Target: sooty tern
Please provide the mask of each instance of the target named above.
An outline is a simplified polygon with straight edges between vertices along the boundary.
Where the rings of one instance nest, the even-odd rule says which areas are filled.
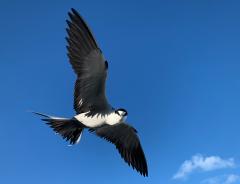
[[[68,52],[68,56],[73,69],[77,76],[75,84],[74,101],[74,108],[77,115],[70,119],[51,116],[36,112],[33,113],[43,116],[42,120],[44,121],[57,133],[72,144],[78,143],[81,137],[83,130],[86,129],[100,137],[114,144],[125,161],[144,176],[148,176],[147,163],[136,130],[131,126],[125,122],[128,113],[126,110],[121,108],[117,109],[114,108],[108,103],[105,92],[105,84],[108,68],[108,63],[105,59],[102,52],[98,46],[96,41],[94,38],[92,33],[86,23],[76,10],[72,9],[68,14],[70,18],[67,22],[68,26],[67,31],[68,35],[67,40],[68,44],[67,48]]]

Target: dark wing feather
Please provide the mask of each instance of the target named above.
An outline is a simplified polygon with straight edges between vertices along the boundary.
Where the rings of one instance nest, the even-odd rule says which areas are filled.
[[[107,75],[107,61],[105,61],[104,57],[95,40],[89,28],[85,22],[76,10],[72,9],[72,12],[69,13],[70,20],[67,20],[68,27],[67,29],[68,37],[66,38],[68,43],[67,50],[68,48],[68,55],[69,59],[74,71],[77,75],[77,79],[75,84],[74,101],[74,108],[77,113],[80,113],[90,111],[92,115],[101,111],[108,111],[110,107],[107,101],[105,93],[105,83]]]
[[[123,159],[130,165],[134,168],[144,176],[148,176],[148,171],[147,164],[144,153],[141,146],[139,139],[137,135],[137,131],[132,127],[129,125],[125,123],[118,123],[120,124],[112,125],[104,125],[100,127],[94,129],[90,129],[90,131],[94,131],[99,137],[103,138],[112,143],[115,144],[115,145]]]

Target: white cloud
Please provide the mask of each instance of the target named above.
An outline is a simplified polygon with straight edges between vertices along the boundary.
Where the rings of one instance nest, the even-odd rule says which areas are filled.
[[[218,177],[214,177],[206,179],[201,182],[203,184],[219,184],[220,180],[221,180],[219,176]]]
[[[239,175],[231,174],[232,175],[228,175],[224,183],[225,184],[232,184],[238,181],[240,181],[240,176]]]
[[[222,157],[217,156],[213,156],[205,157],[200,154],[199,154],[192,156],[191,160],[187,160],[183,162],[178,171],[173,177],[173,179],[180,179],[185,178],[191,173],[196,170],[209,171],[215,170],[217,169],[230,168],[234,167],[236,165],[233,158],[225,159],[220,158]]]
[[[204,184],[233,184],[239,181],[240,181],[240,176],[235,174],[228,174],[230,175],[225,175],[209,178],[207,179],[202,181],[201,183]]]

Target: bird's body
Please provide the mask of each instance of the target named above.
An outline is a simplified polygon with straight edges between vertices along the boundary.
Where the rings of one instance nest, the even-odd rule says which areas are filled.
[[[72,144],[78,143],[84,129],[89,129],[89,131],[106,140],[114,144],[125,161],[143,175],[148,176],[147,164],[136,130],[131,126],[125,122],[127,115],[127,111],[121,108],[117,109],[113,108],[108,102],[105,92],[105,83],[108,71],[108,63],[105,59],[102,52],[93,36],[93,35],[86,23],[76,10],[72,9],[69,13],[70,20],[67,20],[68,27],[67,30],[68,34],[67,41],[68,56],[73,69],[77,76],[75,84],[74,99],[74,108],[77,114],[71,118],[54,117],[40,113],[35,113],[42,116],[44,121],[56,132]]]
[[[112,125],[119,123],[122,123],[122,121],[120,121],[124,119],[125,118],[120,115],[116,114],[115,111],[112,111],[106,114],[102,114],[88,115],[89,112],[82,113],[75,116],[73,117],[75,118],[80,122],[85,125],[85,126],[89,128],[93,128],[101,126],[105,124]]]

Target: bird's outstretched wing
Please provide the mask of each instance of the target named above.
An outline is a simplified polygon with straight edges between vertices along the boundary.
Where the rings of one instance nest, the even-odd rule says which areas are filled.
[[[67,22],[68,26],[67,31],[68,35],[67,39],[68,45],[67,47],[68,51],[68,56],[71,64],[74,71],[77,75],[77,79],[75,84],[74,101],[74,108],[77,113],[87,112],[90,111],[91,115],[101,112],[107,111],[110,107],[107,101],[105,93],[105,81],[107,76],[107,72],[108,64],[104,57],[95,40],[89,28],[86,23],[76,10],[72,9],[72,12],[69,12],[68,14],[70,18]]]
[[[139,139],[137,135],[137,131],[132,127],[129,125],[125,123],[117,123],[119,124],[112,125],[108,125],[106,124],[100,127],[92,129],[90,129],[90,132],[94,132],[100,137],[114,144],[118,150],[123,159],[130,165],[144,176],[148,176],[148,171],[147,164],[144,153],[141,146]]]

